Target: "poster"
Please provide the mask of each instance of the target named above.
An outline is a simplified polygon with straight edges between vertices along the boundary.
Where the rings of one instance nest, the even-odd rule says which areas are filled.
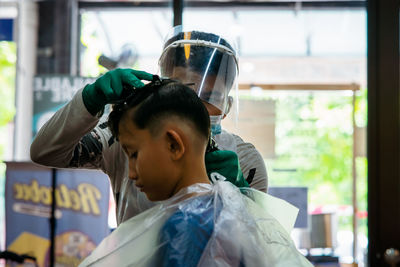
[[[57,207],[55,213],[56,219],[55,266],[77,266],[85,257],[89,255],[105,236],[109,234],[108,220],[109,194],[109,184],[108,177],[101,172],[88,170],[71,170],[64,169],[56,171],[57,183],[55,195]],[[52,170],[29,163],[7,163],[6,180],[6,246],[7,250],[22,254],[27,254],[36,258],[39,267],[49,267],[50,253],[50,217],[52,197],[51,178]]]
[[[34,137],[38,131],[49,118],[60,108],[70,100],[71,100],[75,93],[86,85],[95,81],[95,78],[88,78],[76,76],[60,75],[45,75],[41,76],[36,76],[34,79],[33,113],[32,136]]]

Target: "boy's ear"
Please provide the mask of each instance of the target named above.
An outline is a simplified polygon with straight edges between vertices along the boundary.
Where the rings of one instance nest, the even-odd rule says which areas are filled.
[[[167,138],[168,148],[171,153],[173,161],[174,160],[179,160],[184,155],[185,151],[185,146],[183,140],[181,136],[178,132],[173,129],[168,129],[166,132]]]

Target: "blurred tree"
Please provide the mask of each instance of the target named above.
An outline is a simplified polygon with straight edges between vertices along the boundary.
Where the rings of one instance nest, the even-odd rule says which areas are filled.
[[[309,190],[309,204],[316,206],[330,205],[337,206],[352,206],[352,155],[353,151],[352,96],[345,92],[291,92],[266,92],[262,95],[257,97],[246,95],[241,97],[256,99],[274,99],[276,103],[276,158],[266,160],[269,173],[269,186],[306,186]],[[367,188],[366,184],[367,178],[367,161],[365,157],[356,160],[359,211],[366,211],[367,195]],[[362,127],[366,126],[366,116],[367,90],[363,89],[357,94],[356,103],[356,120],[357,126]],[[344,216],[340,218],[340,229],[351,229],[351,216]],[[362,222],[362,232],[366,234],[366,221],[365,218]]]
[[[3,156],[5,142],[7,142],[7,136],[8,132],[6,131],[5,126],[12,120],[15,113],[14,99],[15,91],[16,60],[16,44],[13,42],[6,42],[2,41],[0,44],[0,85],[1,83],[0,92],[0,131],[1,135],[0,142],[0,161],[2,160]]]
[[[16,44],[12,42],[5,42],[0,41],[0,107],[0,236],[5,236],[4,230],[5,230],[4,224],[5,218],[5,205],[4,201],[5,191],[5,164],[2,163],[3,158],[4,148],[8,140],[8,132],[6,128],[7,124],[12,120],[15,113],[14,100],[16,65]],[[3,239],[0,242],[0,250],[4,249]]]
[[[15,111],[14,102],[15,74],[16,70],[15,66],[16,62],[16,47],[15,43],[11,42],[0,42],[0,84],[2,85],[0,89],[0,99],[3,101],[0,101],[0,126],[3,126],[9,122],[13,118]]]

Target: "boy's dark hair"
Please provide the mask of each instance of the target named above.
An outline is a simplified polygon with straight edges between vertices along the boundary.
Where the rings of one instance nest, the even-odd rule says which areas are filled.
[[[186,57],[184,47],[181,46],[174,49],[174,59],[173,61],[176,67],[189,67],[193,70],[200,73],[207,69],[209,75],[225,75],[225,83],[227,88],[231,88],[237,73],[237,64],[233,56],[227,56],[222,52],[206,46],[202,46],[192,45],[190,49],[190,55],[188,59]],[[214,34],[198,31],[192,31],[190,34],[190,40],[198,40],[209,41],[213,43],[217,43],[235,51],[232,47],[226,40],[219,36]],[[164,49],[173,42],[185,39],[183,31],[169,39],[164,45]],[[226,71],[225,73],[218,73],[222,65]],[[168,69],[173,66],[163,66],[162,68]]]
[[[125,102],[114,106],[113,110],[110,114],[108,120],[108,126],[115,137],[118,138],[118,127],[123,114],[128,110],[135,107],[137,108],[131,119],[139,129],[149,129],[153,134],[158,128],[158,124],[159,120],[169,116],[175,115],[184,120],[190,121],[197,131],[207,142],[210,134],[210,124],[209,115],[204,105],[200,99],[192,89],[178,82],[170,80],[151,82],[140,89],[136,89],[126,98]]]

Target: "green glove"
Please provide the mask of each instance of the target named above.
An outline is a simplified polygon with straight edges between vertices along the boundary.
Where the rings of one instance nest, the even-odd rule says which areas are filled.
[[[103,109],[105,105],[110,103],[121,99],[121,96],[124,89],[124,85],[132,86],[138,88],[143,87],[144,83],[140,80],[145,80],[152,81],[153,75],[149,73],[143,71],[139,71],[131,69],[117,69],[109,71],[95,81],[94,83],[86,85],[82,92],[83,101],[88,111],[94,116]]]
[[[226,180],[238,187],[249,187],[249,185],[245,179],[242,172],[240,168],[238,157],[236,153],[232,151],[224,150],[218,150],[211,152],[207,152],[205,156],[206,171],[210,179],[213,181],[214,178],[212,173],[218,173],[227,179]]]

